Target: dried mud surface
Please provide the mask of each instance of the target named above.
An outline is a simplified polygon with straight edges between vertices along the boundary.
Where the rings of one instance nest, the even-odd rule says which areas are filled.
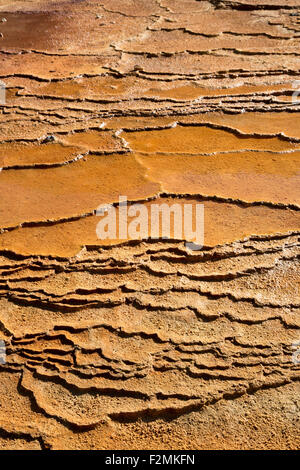
[[[0,364],[0,449],[299,449],[300,367],[292,358],[294,343],[300,340],[299,293],[300,173],[300,100],[291,99],[300,76],[300,0],[92,0],[76,1],[0,0],[0,79],[6,84],[6,103],[0,107],[0,229],[0,338],[6,345],[6,364]],[[190,251],[181,238],[101,241],[96,235],[98,205],[118,202],[119,195],[127,195],[129,202],[178,204],[203,202],[205,209],[205,237],[202,251]]]

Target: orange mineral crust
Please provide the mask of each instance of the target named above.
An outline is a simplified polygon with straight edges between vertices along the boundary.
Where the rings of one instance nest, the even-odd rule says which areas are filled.
[[[174,155],[157,154],[137,155],[137,159],[147,168],[147,173],[150,179],[160,182],[163,190],[174,193],[181,193],[198,194],[200,186],[202,195],[219,196],[225,198],[232,198],[248,202],[263,201],[278,204],[283,203],[300,207],[300,152],[284,153],[252,152],[246,151],[244,152],[231,152],[206,156],[198,155],[186,155],[182,154]]]
[[[296,0],[233,0],[227,1],[157,0],[0,0],[0,450],[93,449],[299,449],[300,399],[300,267],[300,171],[300,2]]]
[[[175,205],[180,207],[184,215],[184,204],[190,205],[192,209],[193,224],[195,228],[196,220],[196,205],[201,204],[204,208],[204,242],[206,246],[211,247],[221,245],[248,238],[252,235],[267,236],[298,232],[300,223],[300,211],[275,205],[259,204],[251,204],[236,202],[228,202],[219,198],[209,198],[181,197],[177,199],[174,193],[172,197],[154,198],[148,202],[142,202],[149,215],[142,219],[151,233],[151,206],[164,204],[171,209]],[[12,251],[27,256],[31,254],[51,256],[74,256],[87,245],[96,246],[112,246],[132,240],[144,240],[144,236],[127,236],[120,238],[117,231],[115,236],[110,239],[99,239],[96,232],[99,223],[103,217],[96,214],[87,214],[69,220],[45,221],[28,223],[21,227],[16,226],[11,230],[7,230],[0,234],[0,249]],[[179,238],[174,231],[174,224],[170,223],[170,238]],[[193,237],[185,237],[184,230],[179,236],[181,240],[193,241]],[[117,227],[119,222],[119,209],[117,206],[116,211]],[[163,236],[162,223],[159,227],[159,237]],[[128,223],[135,218],[129,216]]]

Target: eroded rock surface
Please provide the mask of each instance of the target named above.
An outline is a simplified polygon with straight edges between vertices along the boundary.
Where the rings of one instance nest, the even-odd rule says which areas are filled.
[[[0,449],[292,449],[299,448],[300,372],[299,364],[300,320],[299,314],[300,150],[300,2],[296,0],[208,0],[92,0],[78,1],[0,0],[0,78],[6,89],[5,101],[0,108],[0,229],[0,340],[5,343],[6,357],[0,363]],[[129,206],[140,201],[150,211],[153,204],[205,204],[204,247],[196,252],[187,248],[184,237],[105,240],[97,238],[98,206],[113,203],[118,211],[119,195],[127,196]]]

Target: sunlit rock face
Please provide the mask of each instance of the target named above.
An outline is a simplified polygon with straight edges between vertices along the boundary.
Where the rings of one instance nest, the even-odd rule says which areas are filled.
[[[6,356],[0,357],[0,449],[299,449],[300,367],[299,268],[300,194],[300,0],[208,0],[86,0],[76,1],[0,0],[0,138],[0,340]],[[101,240],[97,235],[98,206],[113,204],[119,215],[119,196],[127,196],[129,208],[139,201],[150,212],[154,204],[204,206],[204,240],[202,249],[193,252],[186,244],[187,238],[171,232],[170,238],[130,237]]]

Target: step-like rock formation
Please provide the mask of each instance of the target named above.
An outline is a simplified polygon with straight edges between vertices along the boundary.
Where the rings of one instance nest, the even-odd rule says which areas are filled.
[[[300,2],[296,0],[208,0],[91,0],[77,1],[23,0],[11,2],[0,0],[0,47],[2,98],[0,109],[0,341],[0,449],[279,449],[299,449],[300,373],[300,301],[299,292],[300,174]],[[179,207],[204,205],[204,238],[202,250],[191,250],[184,235],[178,237],[175,228],[167,238],[129,237],[102,240],[97,236],[98,207],[112,203],[119,218],[119,196],[127,196],[129,209],[138,202],[150,213],[156,203]]]

